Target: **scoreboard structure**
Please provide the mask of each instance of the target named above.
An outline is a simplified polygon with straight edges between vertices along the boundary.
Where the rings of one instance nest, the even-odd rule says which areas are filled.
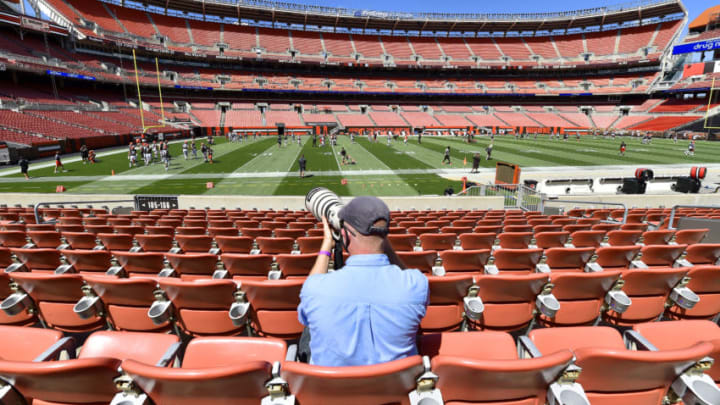
[[[517,165],[505,162],[496,162],[496,169],[495,184],[519,184],[521,171],[520,167]]]

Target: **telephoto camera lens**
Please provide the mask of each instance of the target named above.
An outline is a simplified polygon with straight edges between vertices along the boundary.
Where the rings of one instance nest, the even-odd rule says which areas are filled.
[[[311,212],[318,220],[321,220],[323,216],[327,218],[330,227],[337,231],[340,231],[340,220],[338,216],[340,210],[343,206],[339,198],[334,192],[322,187],[318,187],[311,190],[306,196],[305,203],[307,210]]]

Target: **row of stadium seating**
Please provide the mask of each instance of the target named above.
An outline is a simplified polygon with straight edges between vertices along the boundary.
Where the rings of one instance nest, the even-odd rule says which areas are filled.
[[[681,396],[688,402],[695,399],[682,390],[690,385],[696,396],[713,396],[718,380],[718,367],[706,361],[706,356],[718,357],[717,340],[720,336],[720,328],[708,320],[640,323],[624,335],[609,326],[538,329],[515,341],[510,334],[492,331],[432,334],[418,340],[419,355],[381,364],[349,368],[313,366],[295,361],[295,350],[280,339],[244,337],[198,337],[185,344],[175,335],[109,331],[95,332],[82,344],[55,331],[31,328],[3,327],[0,372],[8,377],[17,391],[10,392],[32,399],[70,404],[85,403],[110,403],[118,389],[124,389],[124,403],[142,393],[159,405],[221,404],[231,397],[235,403],[330,404],[362,405],[371,403],[430,404],[490,401],[501,403],[537,403],[573,399],[576,404],[626,403],[649,404]],[[57,361],[63,354],[79,351],[79,356]],[[121,374],[123,385],[115,384]]]
[[[67,3],[63,0],[51,0],[51,4],[77,26],[82,26],[80,19],[97,23],[100,28],[87,34],[94,37],[100,36],[136,38],[148,42],[161,43],[155,38],[162,36],[168,39],[163,45],[174,52],[213,55],[221,54],[217,44],[222,43],[228,46],[222,54],[231,57],[295,60],[304,62],[357,63],[383,63],[386,54],[396,65],[415,64],[418,58],[423,65],[437,65],[470,66],[477,63],[472,58],[479,58],[482,64],[504,64],[503,58],[507,58],[513,66],[530,66],[537,59],[555,65],[564,63],[585,64],[583,54],[590,54],[589,63],[652,58],[658,58],[682,25],[680,20],[670,21],[643,26],[563,36],[516,38],[449,38],[403,37],[293,31],[212,23],[160,15],[107,4],[74,0]]]
[[[303,330],[297,319],[300,290],[307,274],[300,261],[308,262],[311,258],[294,259],[294,255],[278,256],[281,270],[268,270],[246,255],[224,254],[221,261],[227,264],[227,270],[214,270],[215,256],[211,261],[201,255],[164,255],[174,267],[158,270],[157,264],[162,264],[162,256],[153,254],[117,252],[123,271],[109,275],[92,267],[89,262],[75,263],[83,272],[54,273],[50,270],[23,271],[8,266],[8,272],[0,272],[1,324],[28,325],[40,320],[48,327],[75,333],[94,330],[106,323],[114,324],[113,329],[136,331],[166,331],[175,326],[192,335],[223,335],[243,333],[243,328],[251,327],[256,335],[281,337],[287,339],[298,338]],[[709,319],[720,315],[719,289],[720,267],[711,265],[696,265],[691,267],[656,266],[648,268],[609,267],[601,271],[589,272],[574,270],[543,272],[451,272],[440,277],[426,271],[430,289],[429,309],[421,327],[424,332],[457,330],[464,322],[471,329],[517,331],[532,327],[537,321],[544,326],[567,326],[592,324],[601,318],[607,323],[624,326],[656,320],[663,316],[673,319]],[[287,271],[287,279],[268,279],[267,273]],[[233,312],[245,303],[241,319],[234,319]],[[164,317],[156,319],[152,308],[162,309]],[[476,297],[480,299],[478,308],[466,301]],[[225,271],[233,272],[232,279],[218,276]]]

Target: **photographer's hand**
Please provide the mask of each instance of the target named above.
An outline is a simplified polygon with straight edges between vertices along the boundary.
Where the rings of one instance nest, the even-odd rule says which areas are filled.
[[[332,232],[326,218],[322,218],[324,232],[322,244],[314,265],[308,276],[327,273],[330,258],[334,245],[334,241]]]

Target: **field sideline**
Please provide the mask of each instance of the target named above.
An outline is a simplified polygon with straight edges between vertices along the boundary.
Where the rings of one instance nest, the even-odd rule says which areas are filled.
[[[481,169],[486,175],[494,171],[495,162],[499,160],[518,164],[527,169],[542,168],[567,172],[571,167],[633,165],[642,165],[655,168],[661,165],[680,164],[720,163],[720,142],[697,141],[696,155],[690,158],[684,154],[689,142],[657,139],[647,146],[635,138],[623,138],[628,145],[626,156],[619,156],[618,151],[621,139],[571,138],[567,141],[551,140],[546,136],[517,140],[512,136],[495,137],[491,162],[485,160],[485,148],[490,142],[489,137],[479,137],[475,144],[466,144],[461,138],[423,136],[421,145],[413,136],[406,145],[398,138],[388,146],[386,137],[380,137],[377,143],[370,142],[367,137],[357,137],[353,144],[347,136],[340,136],[336,147],[312,147],[310,137],[302,137],[301,146],[293,142],[279,149],[275,136],[242,143],[229,143],[223,138],[216,138],[214,164],[205,164],[201,158],[184,160],[181,153],[181,143],[170,144],[172,159],[168,173],[160,163],[129,169],[126,149],[100,153],[97,165],[88,165],[72,159],[64,161],[67,172],[53,175],[52,162],[30,162],[30,181],[23,179],[17,167],[0,170],[0,192],[54,192],[57,185],[63,185],[70,193],[137,194],[302,195],[317,185],[327,187],[342,195],[405,195],[440,194],[449,185],[460,190],[459,179],[469,173],[473,153],[478,152],[482,155]],[[305,155],[311,177],[299,178],[297,161],[301,154]],[[339,153],[341,146],[357,161],[356,165],[341,165]],[[450,145],[452,165],[442,165],[443,150]],[[208,189],[205,184],[210,181],[214,183],[214,188]]]

